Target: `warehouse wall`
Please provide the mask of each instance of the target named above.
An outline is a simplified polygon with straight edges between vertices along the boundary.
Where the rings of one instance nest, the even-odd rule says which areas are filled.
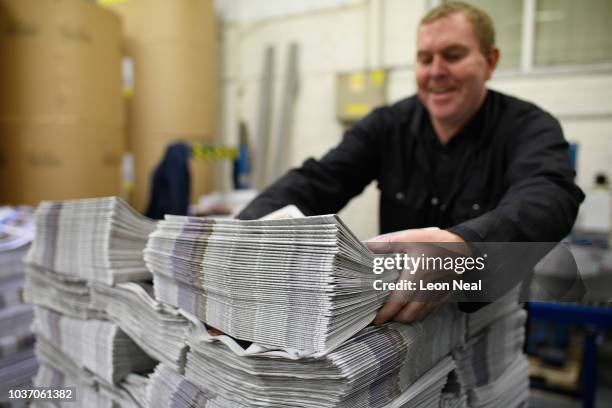
[[[300,87],[288,151],[285,161],[285,168],[297,166],[307,157],[319,157],[338,142],[342,135],[342,127],[335,117],[335,79],[338,72],[373,68],[389,68],[388,100],[392,102],[413,93],[415,89],[414,78],[415,30],[419,19],[430,4],[427,0],[321,0],[305,2],[298,1],[266,0],[266,8],[256,8],[247,0],[237,0],[230,2],[217,1],[217,9],[221,20],[222,102],[221,130],[225,143],[236,144],[238,120],[245,120],[252,135],[257,127],[258,99],[264,51],[270,44],[276,48],[276,59],[273,133],[278,120],[288,44],[295,40],[300,46],[299,72]],[[492,88],[533,101],[557,116],[561,121],[568,139],[579,143],[578,182],[584,188],[589,188],[595,171],[607,171],[610,175],[612,166],[612,99],[609,91],[612,87],[612,70],[596,72],[525,74],[499,72],[491,83]],[[378,195],[375,186],[371,185],[362,196],[351,202],[341,215],[362,239],[377,234]]]

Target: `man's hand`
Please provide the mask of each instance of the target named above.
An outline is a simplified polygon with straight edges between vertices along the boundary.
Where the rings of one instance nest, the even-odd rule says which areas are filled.
[[[435,229],[412,229],[379,236],[367,241],[366,244],[370,250],[378,254],[407,252],[407,243],[451,243],[464,245],[453,245],[453,249],[465,255],[470,253],[469,248],[463,239],[457,235],[445,230]],[[447,294],[433,301],[426,302],[420,301],[411,301],[409,291],[396,290],[390,294],[386,303],[379,311],[373,323],[379,325],[391,320],[407,323],[422,319],[438,308],[451,294]],[[403,270],[398,280],[413,280],[417,278],[424,279],[425,275]],[[429,252],[432,252],[433,245],[428,245]],[[443,247],[440,251],[446,251]],[[412,254],[417,256],[420,254]]]

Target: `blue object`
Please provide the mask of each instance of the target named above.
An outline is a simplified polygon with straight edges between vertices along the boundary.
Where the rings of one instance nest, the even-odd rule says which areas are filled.
[[[581,325],[587,327],[587,334],[583,350],[582,377],[582,399],[584,408],[594,408],[596,385],[597,359],[597,347],[598,339],[603,335],[603,330],[612,328],[612,308],[603,308],[573,304],[538,302],[529,302],[530,318],[536,320],[546,320],[564,323]]]
[[[577,162],[578,144],[574,143],[570,143],[569,146],[569,151],[570,161],[572,168],[573,168],[575,172],[577,168]]]
[[[188,211],[190,194],[190,184],[189,161],[191,154],[191,146],[184,143],[172,143],[167,148],[164,157],[155,170],[152,177],[150,199],[148,208],[146,212],[147,216],[154,219],[162,219],[165,214],[180,215],[187,215]]]
[[[248,144],[241,144],[239,148],[239,154],[238,158],[234,163],[234,189],[247,189],[251,187],[249,181],[250,171],[249,148]]]

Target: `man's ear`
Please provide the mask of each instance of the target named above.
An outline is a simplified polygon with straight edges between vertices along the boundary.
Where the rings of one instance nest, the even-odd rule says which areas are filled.
[[[491,78],[500,58],[500,52],[499,48],[494,45],[493,45],[487,57],[486,56],[487,64],[487,79]]]

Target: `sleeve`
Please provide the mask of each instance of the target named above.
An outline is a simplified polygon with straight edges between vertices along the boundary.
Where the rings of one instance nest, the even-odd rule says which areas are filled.
[[[341,143],[326,154],[320,160],[310,159],[306,160],[301,167],[290,171],[267,188],[258,196],[238,215],[238,219],[255,219],[290,204],[294,204],[306,215],[328,214],[338,212],[352,198],[362,192],[367,185],[376,178],[380,159],[378,144],[381,136],[385,133],[386,123],[381,108],[374,111],[346,132]]]
[[[523,123],[509,141],[507,153],[508,166],[503,182],[509,187],[496,208],[476,218],[464,222],[449,229],[469,242],[559,242],[571,231],[580,204],[584,198],[584,194],[574,183],[575,174],[569,161],[568,146],[558,122],[549,114],[538,110],[526,114]]]

